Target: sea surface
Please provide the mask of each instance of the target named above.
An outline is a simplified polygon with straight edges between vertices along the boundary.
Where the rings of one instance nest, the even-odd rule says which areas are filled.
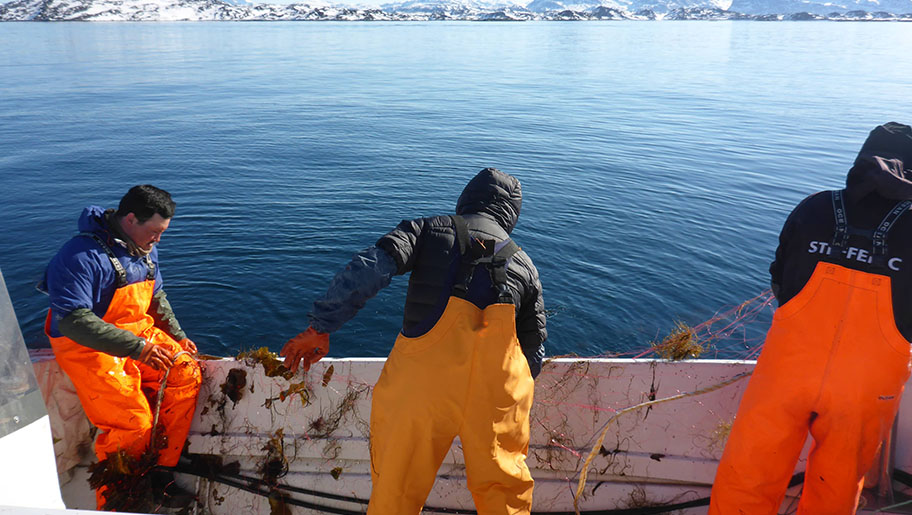
[[[462,187],[481,167],[496,167],[522,180],[524,208],[514,236],[539,267],[549,314],[548,355],[635,354],[680,321],[694,325],[765,291],[779,230],[793,205],[815,190],[839,188],[861,144],[872,127],[888,121],[912,122],[912,27],[901,23],[761,22],[668,22],[142,23],[0,23],[0,265],[28,345],[46,346],[42,328],[48,300],[33,288],[53,254],[76,230],[76,219],[86,205],[114,206],[131,185],[149,182],[172,192],[178,211],[159,248],[166,289],[183,327],[205,353],[225,355],[266,345],[277,352],[288,338],[306,328],[309,307],[352,256],[404,219],[451,213]],[[332,338],[332,356],[385,356],[398,332],[407,278],[399,277]],[[745,341],[761,335],[770,319],[767,312],[743,332]]]

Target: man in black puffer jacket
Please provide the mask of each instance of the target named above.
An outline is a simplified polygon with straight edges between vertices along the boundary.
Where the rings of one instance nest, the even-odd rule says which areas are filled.
[[[743,398],[716,475],[708,514],[777,514],[809,431],[815,441],[808,460],[798,514],[854,514],[866,473],[875,461],[877,450],[893,424],[902,391],[910,373],[910,342],[912,338],[912,177],[912,127],[891,122],[872,130],[849,172],[844,190],[818,192],[805,199],[791,212],[780,235],[780,243],[770,269],[773,290],[779,302],[761,354]]]
[[[406,221],[361,252],[334,279],[325,295],[314,303],[309,328],[286,343],[281,352],[292,371],[302,363],[305,371],[328,352],[329,334],[338,329],[395,276],[410,273],[402,330],[373,391],[371,422],[372,491],[368,513],[398,515],[419,513],[452,440],[458,435],[463,445],[470,489],[480,514],[529,514],[533,482],[525,463],[529,437],[529,410],[532,402],[533,380],[541,368],[547,334],[541,285],[533,261],[508,237],[518,221],[522,198],[518,179],[490,167],[476,174],[459,197],[455,216],[440,216]]]

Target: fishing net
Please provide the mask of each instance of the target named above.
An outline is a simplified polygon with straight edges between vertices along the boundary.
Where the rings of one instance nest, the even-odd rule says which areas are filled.
[[[575,505],[583,514],[597,509],[628,510],[684,506],[708,495],[715,463],[721,453],[751,364],[759,353],[772,312],[773,295],[767,291],[740,304],[721,310],[705,321],[676,320],[667,334],[634,351],[589,357],[549,357],[537,379],[527,463],[535,472],[535,511],[565,513]],[[256,502],[238,495],[251,495],[268,499],[269,513],[286,514],[292,506],[319,511],[333,505],[336,513],[362,513],[370,495],[369,428],[370,394],[380,368],[369,360],[322,360],[306,374],[291,374],[276,355],[264,347],[240,353],[235,360],[204,361],[204,382],[199,401],[197,431],[204,431],[190,440],[189,450],[197,465],[184,470],[201,478],[198,509],[203,513],[230,512],[231,505]],[[424,512],[473,513],[474,506],[465,486],[465,460],[458,438],[444,461]],[[122,484],[118,491],[133,492],[151,463],[135,467],[107,467],[107,472],[127,472],[123,479],[98,475],[96,484]],[[656,485],[656,481],[686,477],[693,483],[671,488]],[[731,360],[709,369],[699,367],[708,359]]]
[[[652,342],[647,350],[630,353],[632,358],[652,358],[678,360],[700,357],[714,359],[756,359],[760,352],[767,327],[772,314],[775,298],[769,289],[762,293],[737,305],[716,313],[710,318],[691,327],[682,321],[677,321],[673,330],[661,340]]]
[[[687,501],[704,500],[712,481],[715,463],[723,449],[739,399],[753,366],[749,361],[758,357],[773,311],[774,295],[768,290],[737,305],[725,308],[703,322],[675,321],[668,334],[632,351],[586,358],[560,357],[547,361],[537,381],[533,420],[529,467],[550,471],[536,483],[536,499],[538,507],[547,507],[546,497],[553,499],[552,507],[565,506],[567,494],[561,487],[572,492],[575,508],[586,512],[586,506],[604,506],[606,498],[617,499],[608,503],[616,510],[666,506],[688,507]],[[687,495],[687,488],[666,488],[655,486],[664,480],[672,481],[690,481],[694,489]],[[709,364],[706,359],[728,361]]]

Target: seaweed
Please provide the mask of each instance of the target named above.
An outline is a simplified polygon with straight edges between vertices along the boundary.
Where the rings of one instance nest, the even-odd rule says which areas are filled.
[[[273,402],[277,400],[284,401],[289,397],[296,394],[300,396],[302,405],[302,407],[306,407],[309,403],[311,393],[306,384],[306,380],[301,382],[291,384],[288,389],[279,392],[279,396],[277,397],[267,398],[264,402],[263,406],[268,409],[272,406]]]
[[[266,451],[266,456],[260,468],[260,472],[265,482],[272,490],[277,486],[279,478],[284,477],[288,471],[289,465],[284,453],[284,429],[279,428],[267,442],[261,450]]]
[[[122,449],[116,452],[107,454],[105,458],[87,467],[90,474],[88,481],[91,488],[102,492],[104,499],[102,509],[108,511],[137,512],[143,513],[157,511],[159,503],[154,499],[150,473],[156,467],[160,451],[168,446],[168,438],[166,434],[157,430],[159,413],[156,409],[149,443],[145,450],[138,455]],[[157,406],[160,406],[161,398],[164,392],[164,386],[159,390]],[[162,381],[163,385],[167,377],[167,372]]]
[[[326,370],[324,373],[322,380],[322,386],[325,387],[328,385],[333,375],[334,371],[334,366],[330,365]]]
[[[279,485],[278,480],[288,473],[289,465],[284,452],[284,429],[279,428],[261,449],[267,452],[259,471],[270,493],[268,499],[271,515],[291,515],[291,509],[287,506],[285,495],[278,490]]]
[[[227,415],[225,410],[228,399],[232,401],[234,407],[243,398],[244,394],[243,390],[247,385],[247,372],[245,369],[238,367],[229,370],[225,380],[218,388],[222,395],[209,395],[207,400],[208,404],[202,408],[200,415],[204,416],[210,413],[210,408],[215,408],[217,418],[221,425],[223,431],[227,424]],[[221,434],[215,423],[208,434],[215,436]]]
[[[327,416],[322,414],[310,422],[309,428],[312,432],[308,435],[313,438],[328,438],[338,429],[349,413],[354,412],[359,398],[367,389],[349,389],[336,407]]]
[[[259,349],[239,353],[236,358],[239,362],[242,360],[249,365],[262,364],[267,377],[273,377],[280,376],[289,381],[294,376],[293,372],[286,368],[283,361],[279,360],[277,354],[269,351],[268,347],[260,347]]]
[[[270,507],[270,515],[292,515],[291,510],[286,503],[284,495],[278,491],[274,491],[269,494],[268,500]]]
[[[631,491],[626,501],[621,507],[626,510],[649,508],[663,506],[667,504],[667,503],[653,501],[648,498],[647,493],[644,487],[640,485],[635,485]]]
[[[698,339],[695,330],[684,322],[678,321],[668,335],[659,342],[650,342],[652,348],[660,358],[673,361],[696,358],[704,351],[704,348]]]
[[[529,452],[541,465],[546,465],[552,470],[561,470],[566,460],[572,459],[576,454],[572,447],[573,443],[572,438],[568,435],[569,427],[565,418],[557,427],[547,427],[540,423],[544,432],[547,437],[547,441],[546,445],[530,447]]]
[[[243,390],[247,384],[247,371],[241,368],[234,368],[229,371],[225,381],[220,387],[222,392],[236,405],[239,400],[243,397]]]
[[[713,431],[710,437],[710,448],[721,451],[725,446],[728,437],[732,429],[733,421],[722,421]]]
[[[103,490],[104,502],[101,508],[106,511],[137,512],[144,513],[156,511],[157,505],[152,494],[150,472],[156,465],[158,453],[154,446],[137,457],[123,450],[109,454],[102,460],[89,466],[88,470],[90,474],[88,481],[91,488]]]

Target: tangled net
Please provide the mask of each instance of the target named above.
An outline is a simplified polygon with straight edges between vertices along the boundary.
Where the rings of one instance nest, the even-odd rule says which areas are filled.
[[[544,462],[553,470],[575,475],[565,478],[572,484],[574,506],[578,513],[580,501],[595,492],[607,477],[628,477],[635,474],[630,456],[664,446],[634,440],[650,433],[648,429],[637,433],[636,426],[648,427],[659,422],[648,415],[662,403],[678,404],[686,407],[662,409],[699,409],[712,419],[703,424],[684,426],[672,419],[661,431],[681,439],[699,439],[697,446],[706,451],[706,457],[721,451],[732,421],[729,410],[715,411],[715,402],[687,398],[703,396],[721,390],[750,376],[751,371],[742,368],[729,373],[722,371],[711,376],[700,372],[689,376],[690,367],[678,368],[678,379],[663,384],[671,370],[660,363],[701,358],[735,360],[752,360],[759,356],[773,309],[774,295],[768,290],[737,305],[720,311],[704,322],[690,325],[684,321],[676,321],[667,335],[650,343],[648,348],[622,354],[607,354],[601,357],[645,359],[658,359],[652,365],[652,385],[642,372],[637,378],[612,374],[612,366],[593,367],[590,359],[543,370],[536,398],[538,417],[532,421],[549,436],[548,444],[532,451],[539,463]],[[618,504],[618,508],[641,506],[643,500],[632,494],[626,505]],[[572,433],[587,425],[582,419],[594,424],[589,434]],[[604,479],[591,483],[587,491],[588,477],[594,472]],[[653,454],[652,459],[659,462],[665,455]],[[646,499],[659,505],[667,503],[656,499]],[[665,371],[657,374],[656,365]],[[642,436],[631,437],[631,431]],[[617,365],[619,375],[623,365]]]
[[[775,298],[769,289],[759,295],[745,301],[738,305],[716,313],[712,318],[692,327],[681,321],[676,322],[671,332],[662,340],[650,343],[650,348],[632,355],[633,358],[656,358],[672,360],[690,359],[700,357],[715,359],[756,359],[761,350],[766,327],[757,327],[750,325],[763,315],[772,312],[772,306]]]

